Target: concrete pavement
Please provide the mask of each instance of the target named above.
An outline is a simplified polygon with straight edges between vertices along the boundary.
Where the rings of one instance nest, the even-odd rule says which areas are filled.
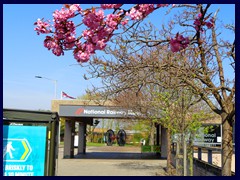
[[[77,149],[75,148],[75,155],[74,159],[63,159],[63,148],[59,148],[59,154],[57,170],[57,176],[154,176],[165,173],[164,169],[162,169],[166,167],[166,159],[161,159],[154,154],[142,154],[139,147],[122,147],[106,146],[104,147],[87,147],[86,154],[77,154]]]

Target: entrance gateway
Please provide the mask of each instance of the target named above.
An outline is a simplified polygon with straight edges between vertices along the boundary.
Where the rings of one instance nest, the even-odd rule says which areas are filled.
[[[131,110],[113,105],[111,102],[98,103],[94,103],[93,101],[69,100],[52,100],[52,111],[58,112],[60,119],[65,121],[64,144],[64,153],[63,158],[74,158],[74,146],[75,126],[75,122],[79,123],[78,138],[78,153],[86,154],[86,128],[87,124],[93,126],[94,119],[99,118],[131,119],[136,119],[136,116],[139,115]],[[167,155],[167,132],[165,128],[159,124],[156,124],[156,145],[161,147],[161,157],[166,159]]]

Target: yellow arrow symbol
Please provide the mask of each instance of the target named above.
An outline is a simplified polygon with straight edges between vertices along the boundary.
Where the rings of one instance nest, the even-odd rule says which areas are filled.
[[[23,160],[25,158],[29,151],[29,149],[25,141],[22,141],[23,146],[25,150],[25,151],[21,157],[20,160]]]

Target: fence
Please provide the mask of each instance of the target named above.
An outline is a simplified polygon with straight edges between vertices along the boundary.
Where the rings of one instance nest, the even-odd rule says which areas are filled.
[[[221,154],[222,150],[221,148],[221,144],[217,143],[201,143],[203,144],[194,145],[193,150],[194,163],[193,170],[195,176],[220,176],[221,174]],[[171,146],[172,154],[172,163],[176,168],[176,159],[177,161],[176,153],[177,145],[176,143],[172,143],[172,148]],[[236,154],[234,153],[232,159],[232,175],[235,175],[235,155]],[[235,143],[233,146],[235,151]],[[207,144],[207,146],[204,145]]]
[[[209,147],[203,146],[194,146],[194,155],[193,153],[194,158],[200,161],[203,161],[211,165],[216,166],[216,167],[221,169],[221,156],[222,150],[221,146],[215,147],[217,146],[211,146],[213,147],[207,146]],[[235,144],[234,144],[232,160],[232,174],[235,174]]]

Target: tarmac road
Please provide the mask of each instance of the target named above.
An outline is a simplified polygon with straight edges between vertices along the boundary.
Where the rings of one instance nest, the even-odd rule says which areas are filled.
[[[156,176],[156,174],[164,174],[164,167],[166,167],[166,159],[161,159],[154,154],[141,154],[140,147],[130,147],[108,146],[104,146],[102,147],[87,147],[86,154],[75,155],[74,159],[63,159],[63,148],[59,148],[59,154],[57,170],[57,176]],[[75,153],[77,153],[77,149],[75,149]]]

